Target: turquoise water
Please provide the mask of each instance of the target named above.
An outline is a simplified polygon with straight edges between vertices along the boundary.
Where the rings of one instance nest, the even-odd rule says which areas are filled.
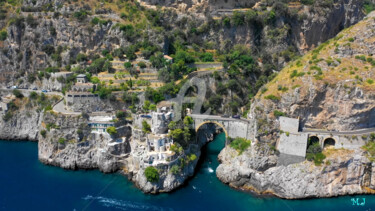
[[[224,145],[225,137],[221,134],[203,150],[202,162],[195,176],[189,181],[187,185],[170,194],[146,195],[136,189],[132,183],[122,176],[117,174],[103,174],[98,171],[69,171],[54,167],[41,164],[37,158],[37,143],[27,142],[20,142],[0,141],[0,210],[366,210],[375,209],[375,196],[354,196],[361,202],[365,197],[365,206],[352,206],[351,196],[328,199],[298,200],[291,201],[270,197],[256,197],[250,194],[234,190],[218,181],[214,171],[218,164],[217,155]]]

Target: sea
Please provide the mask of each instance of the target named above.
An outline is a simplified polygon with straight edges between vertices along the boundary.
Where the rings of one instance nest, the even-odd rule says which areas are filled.
[[[214,141],[208,144],[203,148],[196,174],[182,187],[171,193],[154,195],[141,193],[128,179],[119,174],[104,174],[96,170],[83,170],[73,171],[45,165],[38,161],[37,143],[31,142],[0,141],[0,210],[102,210],[190,210],[194,211],[219,210],[231,211],[244,210],[301,210],[305,211],[312,210],[375,210],[375,196],[369,195],[361,195],[319,199],[293,200],[285,200],[270,196],[259,196],[246,192],[235,190],[220,182],[216,177],[215,171],[218,165],[217,157],[225,142],[225,134],[219,134]]]

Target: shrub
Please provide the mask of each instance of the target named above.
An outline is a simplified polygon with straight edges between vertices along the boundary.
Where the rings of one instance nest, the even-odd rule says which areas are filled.
[[[42,136],[43,137],[45,138],[46,136],[46,130],[41,130],[40,133]]]
[[[6,40],[7,36],[7,32],[5,31],[1,31],[0,34],[0,41],[2,41]]]
[[[58,139],[58,143],[61,144],[65,144],[66,140],[67,139],[61,137]]]
[[[18,98],[22,98],[25,96],[21,93],[22,92],[16,89],[13,90],[13,95]]]
[[[159,173],[157,169],[151,166],[150,166],[145,169],[144,174],[146,177],[147,181],[151,182],[155,182],[159,181]]]
[[[277,110],[273,110],[275,111],[273,112],[275,117],[285,116],[287,115],[283,112]]]
[[[126,116],[126,113],[123,111],[119,111],[116,113],[116,117],[120,119],[123,118],[127,117]]]
[[[117,134],[117,131],[115,127],[112,126],[107,128],[107,132],[111,135]]]
[[[280,99],[280,97],[273,95],[267,95],[269,96],[265,96],[264,99],[272,100],[276,101],[279,101]]]
[[[189,156],[188,154],[188,159],[191,161],[193,161],[197,159],[197,156],[194,154],[190,154]]]
[[[145,133],[150,133],[151,131],[151,126],[146,122],[148,121],[144,120],[142,122],[142,131]]]
[[[180,171],[180,169],[178,165],[173,165],[170,170],[171,173],[175,175],[177,175]]]
[[[144,68],[146,68],[146,64],[144,62],[140,62],[139,61],[138,66],[143,69]]]
[[[368,78],[367,83],[371,85],[372,84],[375,82],[371,79],[369,79]]]
[[[232,147],[232,148],[237,150],[239,153],[240,154],[241,154],[250,146],[251,142],[250,140],[247,140],[243,138],[236,138],[230,143],[230,147]]]
[[[316,154],[315,153],[314,162],[316,166],[320,166],[323,162],[323,160],[327,157],[322,153],[321,152]]]

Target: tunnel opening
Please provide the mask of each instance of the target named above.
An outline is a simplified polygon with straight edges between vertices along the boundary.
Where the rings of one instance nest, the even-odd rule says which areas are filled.
[[[319,138],[316,136],[310,136],[308,139],[307,147],[306,150],[309,151],[311,151],[308,149],[310,149],[314,146],[319,145]]]
[[[335,146],[335,142],[337,142],[332,138],[328,138],[324,140],[324,146],[323,144],[324,148],[329,147],[334,147]]]

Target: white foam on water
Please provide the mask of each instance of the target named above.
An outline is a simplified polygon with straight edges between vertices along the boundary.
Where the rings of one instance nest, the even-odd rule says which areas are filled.
[[[152,205],[128,201],[121,200],[110,198],[100,196],[96,197],[89,195],[86,196],[82,198],[85,200],[95,201],[106,207],[115,208],[121,210],[155,210],[159,211],[170,210],[174,210],[170,208],[168,208],[160,207]]]

